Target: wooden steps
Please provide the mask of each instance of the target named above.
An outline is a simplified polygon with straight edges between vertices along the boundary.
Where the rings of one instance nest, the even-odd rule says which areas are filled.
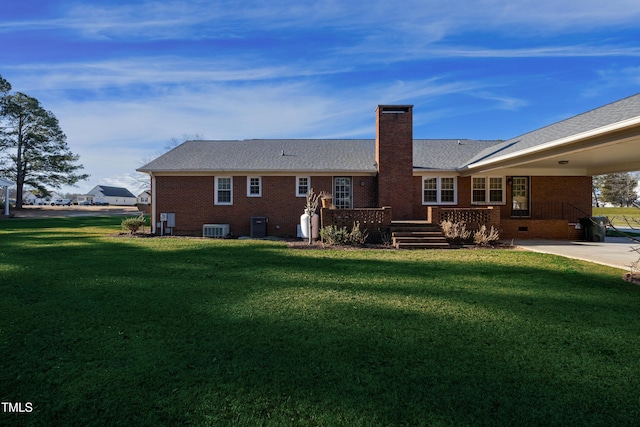
[[[439,225],[429,223],[425,221],[393,221],[391,225],[391,233],[393,245],[399,249],[450,249],[450,246],[447,242]]]

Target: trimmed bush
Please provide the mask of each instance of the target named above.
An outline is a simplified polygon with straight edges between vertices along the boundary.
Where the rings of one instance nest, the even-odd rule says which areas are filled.
[[[121,223],[122,229],[127,231],[131,234],[137,233],[141,227],[144,231],[144,227],[146,224],[146,220],[144,216],[137,217],[131,217],[123,219]]]
[[[368,237],[368,233],[360,228],[360,223],[355,223],[350,232],[346,227],[339,227],[332,225],[323,227],[319,233],[323,242],[330,245],[342,245],[363,246],[366,242]]]

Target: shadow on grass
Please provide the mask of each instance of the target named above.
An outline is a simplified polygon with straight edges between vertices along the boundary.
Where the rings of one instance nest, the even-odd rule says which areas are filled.
[[[143,240],[89,238],[90,246],[79,249],[59,235],[60,253],[52,255],[47,247],[29,245],[13,255],[6,248],[20,248],[18,242],[0,242],[1,321],[0,350],[6,356],[0,370],[0,400],[34,402],[36,412],[10,420],[25,424],[106,425],[326,425],[515,424],[548,424],[613,425],[630,424],[638,419],[639,349],[634,345],[640,325],[637,314],[640,291],[617,280],[606,269],[555,257],[524,253],[406,252],[374,252],[292,251],[275,244],[159,239]]]

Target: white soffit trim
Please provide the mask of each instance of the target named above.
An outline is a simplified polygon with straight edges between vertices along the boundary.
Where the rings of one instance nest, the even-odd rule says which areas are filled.
[[[546,150],[559,147],[591,138],[640,124],[640,116],[635,117],[580,133],[541,144],[511,153],[499,156],[467,165],[467,169],[480,168],[495,163]]]
[[[460,176],[460,172],[458,170],[444,169],[433,169],[413,168],[413,176]]]
[[[229,176],[376,176],[377,172],[369,170],[351,170],[347,171],[335,170],[331,171],[321,170],[235,170],[155,170],[152,172],[144,172],[154,176],[213,176],[223,174]]]

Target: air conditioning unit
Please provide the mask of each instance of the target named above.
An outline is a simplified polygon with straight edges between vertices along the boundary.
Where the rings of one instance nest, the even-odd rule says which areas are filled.
[[[230,231],[229,224],[203,224],[203,237],[218,238],[223,238],[229,235]]]

